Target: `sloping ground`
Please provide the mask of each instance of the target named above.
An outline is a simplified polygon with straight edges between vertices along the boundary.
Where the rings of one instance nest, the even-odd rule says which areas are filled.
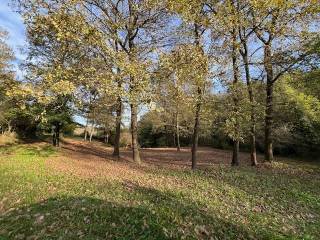
[[[112,158],[112,149],[97,143],[92,144],[68,139],[58,151],[45,143],[37,143],[0,148],[0,239],[320,239],[320,165],[282,159],[272,164],[263,164],[256,168],[248,167],[249,154],[241,154],[242,167],[234,168],[229,166],[230,152],[201,147],[199,155],[200,170],[194,172],[190,171],[190,152],[186,148],[179,154],[173,149],[148,149],[142,150],[143,165],[139,166],[130,161],[131,152],[123,149],[121,159]]]
[[[67,165],[72,166],[76,165],[79,172],[84,172],[85,175],[88,171],[93,174],[101,172],[102,168],[111,165],[118,167],[129,168],[131,169],[137,166],[132,161],[132,153],[130,149],[121,149],[121,156],[119,160],[117,157],[112,156],[113,149],[98,142],[87,142],[71,139],[65,139],[62,144],[61,149],[61,157],[53,161],[58,168],[64,166],[67,171]],[[141,149],[140,153],[143,162],[142,167],[156,167],[174,169],[190,169],[191,165],[191,153],[190,148],[182,148],[179,153],[175,148],[154,148],[152,149]],[[206,148],[200,147],[198,151],[198,164],[199,168],[205,168],[217,164],[225,164],[229,165],[231,160],[231,152],[229,151],[210,148]],[[250,165],[249,161],[250,157],[248,153],[240,153],[240,161],[242,165]],[[262,157],[258,155],[258,159],[262,162]],[[108,172],[103,171],[106,175]]]
[[[50,158],[48,162],[50,166],[57,170],[66,172],[84,177],[108,176],[110,178],[120,178],[124,177],[130,179],[133,175],[141,174],[141,169],[153,169],[157,168],[164,169],[191,169],[191,153],[190,148],[182,148],[179,153],[175,148],[163,148],[141,149],[140,154],[143,162],[141,166],[137,166],[132,160],[132,153],[130,149],[121,149],[120,160],[116,157],[112,156],[113,148],[107,147],[102,143],[98,142],[85,142],[80,140],[70,139],[65,139],[61,145],[59,157]],[[230,165],[231,155],[231,151],[200,147],[198,151],[198,168],[204,169],[214,165]],[[250,165],[249,161],[250,157],[248,153],[240,153],[240,161],[242,165]],[[258,156],[258,160],[262,161],[262,156]]]

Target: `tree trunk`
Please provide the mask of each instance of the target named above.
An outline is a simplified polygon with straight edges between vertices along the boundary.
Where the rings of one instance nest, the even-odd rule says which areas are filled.
[[[238,166],[239,164],[239,141],[237,140],[233,140],[233,148],[232,163],[231,162],[232,166]]]
[[[93,122],[90,133],[89,141],[92,142],[92,138],[95,126],[94,122]]]
[[[52,136],[52,145],[55,146],[56,146],[56,131],[54,128]]]
[[[137,121],[138,115],[138,101],[135,99],[131,99],[131,105],[130,103],[131,111],[131,128],[132,142],[131,144],[133,156],[133,161],[137,163],[137,164],[141,164],[141,160],[139,151],[138,136],[138,119]],[[134,24],[130,26],[129,26],[127,30],[128,31],[127,35],[128,39],[128,53],[129,61],[131,62],[135,60],[135,47],[134,40],[136,36],[134,32],[135,24]],[[129,18],[129,22],[132,23],[134,22],[135,15],[135,10],[133,5],[133,1],[128,1]],[[136,81],[133,76],[130,76],[130,93],[134,93],[136,90],[136,86],[135,81]]]
[[[251,110],[250,108],[251,114],[250,118],[251,124],[251,129],[250,138],[250,142],[251,148],[250,146],[251,163],[252,167],[257,165],[256,150],[256,126],[255,107],[255,103],[254,96],[251,79],[250,73],[249,66],[248,54],[247,39],[242,39],[243,51],[240,51],[241,54],[243,59],[245,71],[246,81],[249,98],[249,99],[251,106]]]
[[[178,112],[176,115],[176,129],[177,143],[177,151],[179,152],[181,151],[180,142],[180,134],[179,127],[179,123]]]
[[[233,94],[234,110],[236,117],[235,132],[236,138],[238,138],[238,134],[240,126],[239,125],[238,113],[239,111],[239,102],[237,90],[237,85],[239,81],[239,74],[238,59],[237,48],[236,43],[237,45],[237,38],[236,31],[237,30],[233,29],[232,34],[232,45],[233,43],[232,50],[232,57],[233,75],[234,79],[233,80]],[[231,165],[234,166],[238,166],[239,164],[239,157],[238,159],[239,153],[239,141],[238,139],[233,139],[233,152]]]
[[[264,65],[267,76],[266,95],[266,100],[265,121],[265,160],[270,162],[273,161],[272,135],[273,115],[273,76],[272,55],[271,44],[269,43],[264,45]]]
[[[60,143],[60,124],[59,122],[56,128],[56,146],[59,147]]]
[[[191,157],[192,165],[192,170],[195,170],[197,166],[197,155],[198,143],[199,133],[200,119],[200,115],[202,99],[202,90],[200,86],[198,86],[197,91],[197,95],[198,93],[197,99],[195,115],[195,121],[193,134],[192,141],[192,159]],[[201,33],[200,32],[200,27],[201,26],[196,23],[195,22],[194,27],[195,46],[200,47],[203,54],[203,49],[200,42]]]
[[[53,146],[58,147],[59,147],[59,143],[60,137],[59,135],[60,131],[60,127],[59,123],[54,125],[53,124],[53,128],[52,131],[53,129],[52,133],[53,131],[52,138],[52,142]]]
[[[104,128],[104,142],[106,145],[107,141],[107,131],[105,126]]]
[[[8,131],[10,134],[12,130],[11,121],[8,121]]]
[[[135,104],[131,104],[131,124],[132,142],[132,147],[133,159],[137,164],[141,164],[141,161],[139,151],[138,139],[137,124],[137,105]]]
[[[88,129],[88,121],[89,121],[87,117],[86,122],[84,133],[84,141],[87,141]]]
[[[121,127],[122,109],[122,102],[121,97],[118,97],[118,104],[117,108],[116,127],[115,138],[114,147],[113,156],[121,157],[120,156],[120,143],[121,131]]]
[[[201,103],[199,99],[198,102],[196,106],[195,118],[195,122],[193,135],[192,142],[193,143],[192,148],[192,168],[193,170],[196,169],[197,163],[197,155],[198,143],[199,133],[200,117]],[[201,97],[201,88],[198,88],[198,93]]]

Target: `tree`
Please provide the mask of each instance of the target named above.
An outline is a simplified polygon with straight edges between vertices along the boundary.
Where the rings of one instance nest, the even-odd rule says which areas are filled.
[[[260,1],[249,1],[250,5],[250,16],[252,23],[252,28],[263,47],[264,51],[263,64],[266,75],[266,89],[265,132],[265,158],[268,162],[273,160],[272,136],[273,124],[273,98],[274,84],[283,74],[287,72],[307,57],[306,56],[305,46],[310,40],[310,33],[312,21],[319,11],[319,2],[317,1]]]
[[[188,23],[192,25],[193,47],[190,52],[189,59],[188,58],[189,63],[195,71],[190,73],[188,77],[191,79],[196,87],[196,92],[194,96],[195,100],[194,113],[194,125],[192,141],[192,160],[192,169],[196,169],[197,161],[197,155],[198,143],[200,127],[200,121],[201,109],[203,102],[203,97],[206,91],[209,70],[209,62],[207,57],[203,48],[203,38],[208,20],[205,1],[193,1],[192,3],[181,0],[177,1],[168,1],[168,5],[171,10],[181,15],[184,20]]]
[[[2,134],[6,132],[10,133],[17,130],[20,134],[20,124],[22,119],[26,120],[27,119],[21,116],[28,116],[28,111],[24,102],[27,92],[24,85],[16,80],[15,72],[12,67],[12,61],[15,59],[13,50],[10,47],[6,42],[8,38],[8,33],[0,27],[0,128]],[[25,131],[28,132],[29,128],[26,128]],[[26,113],[25,115],[22,113]]]
[[[187,76],[182,74],[183,71],[187,71],[187,68],[190,67],[191,62],[183,56],[190,50],[187,45],[176,46],[172,52],[162,55],[160,59],[160,66],[156,78],[158,79],[156,91],[157,92],[156,97],[164,123],[167,131],[169,126],[174,129],[174,142],[179,152],[181,148],[180,139],[181,134],[191,134],[187,130],[188,126],[182,125],[186,120],[190,115],[194,114],[190,110],[190,106],[192,101],[189,90],[192,85],[192,80]]]
[[[127,90],[125,94],[118,97],[118,110],[117,131],[120,132],[120,118],[121,108],[120,97],[125,98],[129,104],[131,109],[131,121],[132,143],[133,158],[135,162],[140,163],[139,147],[137,136],[137,123],[138,107],[140,103],[145,101],[149,86],[149,65],[147,58],[154,48],[161,36],[159,33],[160,29],[164,27],[165,13],[164,9],[161,4],[150,1],[142,1],[124,0],[115,2],[108,0],[102,1],[79,1],[80,6],[83,6],[84,11],[83,14],[94,20],[96,30],[103,33],[108,40],[104,48],[108,48],[111,42],[114,46],[115,53],[113,60],[113,69],[121,76],[116,79],[121,79],[117,86],[125,85]],[[122,89],[118,89],[119,93],[123,93]],[[115,148],[115,155],[119,151]],[[120,139],[118,133],[116,139]],[[116,142],[115,147],[119,146]]]

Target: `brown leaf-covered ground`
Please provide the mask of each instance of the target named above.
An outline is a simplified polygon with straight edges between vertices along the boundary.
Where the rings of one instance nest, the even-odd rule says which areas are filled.
[[[258,167],[250,167],[249,153],[240,153],[241,167],[230,167],[231,152],[209,148],[199,148],[199,171],[190,171],[190,149],[184,148],[180,153],[171,148],[151,149],[140,149],[143,162],[140,166],[131,161],[131,149],[121,149],[121,159],[113,158],[111,148],[97,142],[90,143],[77,139],[65,139],[59,148],[53,148],[50,143],[39,142],[0,147],[0,239],[160,239],[316,239],[320,239],[320,163],[278,158],[271,164],[262,163],[262,156],[258,155],[260,163]]]
[[[128,148],[121,148],[120,160],[112,155],[113,149],[99,142],[86,142],[81,140],[69,139],[64,139],[61,144],[60,149],[61,154],[57,157],[51,159],[55,161],[49,161],[50,164],[60,170],[69,171],[83,175],[117,175],[119,168],[124,171],[135,170],[135,174],[145,167],[151,168],[155,167],[173,169],[189,169],[191,166],[191,152],[190,148],[182,148],[179,153],[175,148],[146,148],[140,150],[141,158],[143,162],[141,167],[137,167],[132,161],[132,151]],[[199,147],[198,153],[198,168],[205,168],[217,164],[230,164],[232,153],[227,150],[223,150],[206,147]],[[249,161],[250,157],[248,153],[240,153],[240,159],[241,165],[250,165]],[[258,155],[258,160],[262,161],[262,156]]]

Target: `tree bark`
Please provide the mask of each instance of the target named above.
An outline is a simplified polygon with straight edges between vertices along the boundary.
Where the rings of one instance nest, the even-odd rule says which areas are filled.
[[[195,122],[193,135],[192,142],[193,143],[192,148],[192,170],[195,170],[197,165],[197,155],[196,155],[198,147],[199,129],[200,121],[200,117],[201,103],[199,99],[198,102],[196,106],[195,118]],[[201,89],[199,86],[198,88],[198,93],[201,97],[202,93]]]
[[[53,129],[52,140],[52,145],[55,146],[56,146],[57,142],[56,144],[56,131],[57,130]]]
[[[104,127],[104,143],[108,144],[109,142],[109,135],[108,131],[106,127]]]
[[[141,161],[139,151],[138,137],[137,126],[137,105],[135,104],[131,104],[131,125],[132,143],[132,147],[133,159],[137,164],[141,164]]]
[[[8,132],[11,133],[12,131],[11,121],[8,121]]]
[[[60,124],[59,122],[56,128],[56,146],[59,147],[60,145]]]
[[[129,20],[129,24],[127,30],[128,47],[127,52],[129,59],[130,63],[131,62],[135,59],[135,47],[134,40],[137,35],[139,28],[135,19],[138,19],[138,16],[136,14],[133,1],[129,0],[128,3]],[[137,133],[138,127],[138,122],[137,118],[138,112],[138,103],[137,99],[131,99],[131,105],[130,103],[131,111],[131,125],[132,145],[133,161],[137,163],[137,164],[141,164],[141,160],[139,151],[138,136],[138,131]],[[135,80],[132,75],[131,77],[130,75],[130,93],[134,92],[136,90],[135,87]]]
[[[239,69],[238,62],[237,45],[236,47],[237,41],[237,36],[236,31],[237,30],[233,29],[232,34],[232,57],[233,75],[234,79],[233,80],[233,94],[234,110],[236,117],[235,134],[238,138],[239,127],[240,129],[238,116],[239,108],[239,101],[237,92],[237,85],[239,81]],[[231,165],[234,166],[238,166],[239,164],[239,157],[238,159],[239,153],[239,140],[237,139],[233,139],[233,152]]]
[[[88,121],[89,121],[87,116],[86,123],[84,133],[84,141],[87,141],[88,127]]]
[[[180,134],[179,127],[179,123],[178,112],[176,115],[176,129],[177,143],[177,151],[179,152],[181,151],[180,142]]]
[[[117,113],[116,120],[116,129],[115,136],[114,147],[113,156],[120,158],[120,146],[121,130],[122,112],[122,100],[120,94],[117,99],[117,106],[116,115]],[[119,92],[121,88],[121,80],[119,77],[117,80],[118,89]],[[115,40],[115,49],[117,53],[119,50],[118,46],[118,42],[119,41]],[[117,74],[121,73],[120,72],[120,68],[118,66],[117,68]]]
[[[117,108],[116,127],[115,138],[114,147],[113,156],[121,157],[120,156],[120,146],[121,128],[122,110],[122,102],[121,97],[118,97],[118,104]]]
[[[202,90],[200,86],[198,86],[197,91],[197,95],[198,93],[197,99],[195,115],[195,121],[193,134],[192,141],[192,160],[191,158],[192,164],[192,170],[195,170],[197,166],[197,155],[198,143],[199,133],[200,119],[200,115],[202,99]],[[203,50],[200,41],[201,34],[200,31],[200,24],[199,26],[196,22],[194,25],[194,32],[195,42],[195,46],[200,47],[203,53]]]
[[[264,45],[264,65],[266,72],[267,76],[266,93],[266,100],[265,121],[265,160],[270,162],[273,161],[273,155],[272,138],[273,116],[273,82],[273,78],[272,53],[271,44],[270,42]]]
[[[232,162],[232,166],[238,166],[239,164],[239,141],[237,140],[233,140],[233,149]]]
[[[94,121],[93,124],[92,124],[89,138],[89,142],[92,142],[92,139],[95,126]]]
[[[257,165],[256,150],[256,127],[255,106],[255,102],[253,90],[250,73],[249,66],[248,51],[247,40],[245,37],[241,40],[242,42],[243,50],[239,52],[242,56],[243,61],[245,70],[246,81],[249,98],[250,104],[251,104],[250,115],[251,126],[250,132],[251,130],[250,137],[250,149],[251,163],[252,167]]]
[[[60,124],[58,123],[59,124],[54,124],[53,127],[52,142],[53,146],[58,147],[59,147],[60,135],[59,137],[60,129]]]

